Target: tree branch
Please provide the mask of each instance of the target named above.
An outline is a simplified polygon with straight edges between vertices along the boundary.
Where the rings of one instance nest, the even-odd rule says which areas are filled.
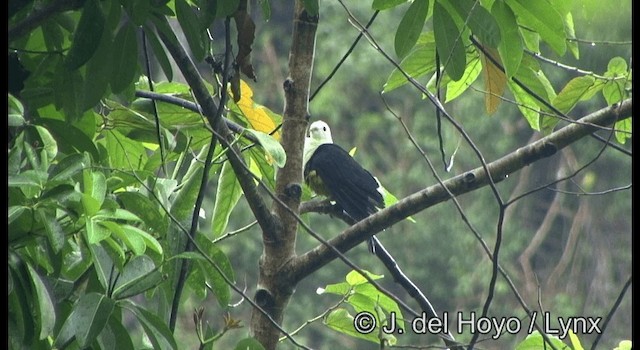
[[[447,189],[440,185],[431,186],[415,193],[399,201],[394,205],[380,211],[355,225],[350,227],[328,242],[342,252],[347,251],[382,230],[406,218],[432,206],[450,199],[447,190],[456,196],[473,191],[489,184],[489,176],[481,166],[472,170],[443,182]],[[559,150],[586,136],[598,130],[600,126],[606,126],[631,116],[632,108],[632,99],[627,99],[620,104],[602,109],[580,119],[580,123],[570,124],[531,144],[523,147],[487,165],[492,178],[497,182],[505,179],[509,175],[530,164],[554,154]],[[334,252],[326,246],[319,246],[289,262],[295,279],[299,281],[331,261],[336,257]]]
[[[203,114],[202,108],[197,103],[174,96],[143,90],[136,90],[135,95],[138,97],[144,98],[176,105],[194,112],[197,113]],[[224,117],[221,117],[229,129],[236,134],[240,134],[247,139],[257,143],[258,141],[251,133],[244,133],[245,129],[244,127],[229,119]]]
[[[45,5],[44,6],[33,11],[25,18],[21,21],[17,23],[12,27],[8,29],[8,41],[10,42],[19,38],[38,27],[51,18],[54,14],[63,12],[65,11],[78,9],[84,5],[85,0],[57,0]]]

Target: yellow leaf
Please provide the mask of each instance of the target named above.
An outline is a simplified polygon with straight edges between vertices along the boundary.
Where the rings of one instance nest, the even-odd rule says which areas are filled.
[[[255,130],[270,134],[276,129],[276,125],[274,121],[270,116],[267,108],[254,102],[252,98],[253,92],[247,83],[243,79],[240,81],[241,97],[237,104],[237,105],[244,115],[251,128]],[[278,140],[280,137],[279,132],[275,132],[272,136]]]
[[[500,104],[503,93],[507,82],[505,74],[488,59],[484,54],[480,53],[482,64],[484,69],[482,71],[485,84],[485,106],[487,114],[493,114],[497,109]],[[491,48],[485,48],[491,56],[501,64],[497,49]]]

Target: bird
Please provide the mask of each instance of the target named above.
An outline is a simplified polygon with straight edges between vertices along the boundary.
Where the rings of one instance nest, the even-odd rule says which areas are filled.
[[[333,142],[330,128],[326,122],[319,120],[310,125],[308,134],[305,138],[303,154],[303,173],[305,182],[316,194],[324,196],[335,202],[354,222],[359,222],[385,206],[382,188],[377,180],[369,171],[365,169],[345,150]],[[376,244],[372,236],[368,241],[369,251],[375,254],[375,248]]]

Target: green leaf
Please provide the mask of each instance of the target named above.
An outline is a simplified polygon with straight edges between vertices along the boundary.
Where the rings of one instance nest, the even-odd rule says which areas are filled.
[[[147,40],[151,47],[157,60],[165,75],[168,81],[173,81],[173,72],[171,63],[168,58],[165,50],[155,32],[148,25],[144,25],[144,30]]]
[[[81,296],[77,303],[74,306],[72,312],[63,325],[55,341],[56,346],[61,347],[74,336],[81,348],[90,346],[106,325],[112,313],[115,303],[113,300],[101,294],[93,292]]]
[[[390,192],[383,186],[381,185],[379,181],[377,182],[380,184],[379,191],[381,191],[383,196],[383,200],[386,208],[393,205],[398,202],[398,201],[397,197]],[[415,219],[414,219],[410,216],[405,219],[413,223],[416,223]]]
[[[613,349],[614,350],[631,350],[632,348],[632,341],[628,340],[623,340],[619,342],[618,346]]]
[[[375,330],[370,333],[364,334],[356,330],[354,326],[354,318],[345,308],[337,308],[329,313],[323,320],[323,323],[330,328],[338,332],[357,338],[366,340],[378,344],[379,342],[378,335]]]
[[[507,4],[515,13],[524,25],[536,31],[540,36],[558,55],[563,56],[566,50],[566,39],[565,34],[564,21],[562,17],[550,3],[546,0],[531,1],[523,0],[505,0]]]
[[[571,79],[552,101],[553,106],[565,114],[575,107],[578,102],[587,98],[595,94],[594,88],[598,87],[602,88],[602,85],[596,82],[595,78],[591,76],[582,76]]]
[[[168,219],[161,214],[157,205],[152,200],[138,192],[121,192],[117,194],[118,200],[123,203],[123,207],[137,216],[142,219],[145,224],[159,234],[165,234],[168,226]]]
[[[356,286],[362,284],[369,283],[369,282],[360,272],[353,270],[348,273],[346,277],[346,281],[349,285],[354,286]],[[373,280],[383,279],[384,275],[379,275],[366,271],[364,271],[367,275],[369,277]]]
[[[218,271],[217,269],[210,265],[209,261],[198,260],[197,265],[200,269],[205,277],[216,297],[220,306],[223,308],[227,307],[231,298],[231,290],[228,283]],[[197,240],[199,245],[206,253],[216,265],[221,270],[225,277],[233,283],[235,280],[234,272],[230,261],[226,254],[219,248],[201,235]]]
[[[469,61],[465,69],[465,71],[461,79],[457,81],[451,81],[445,86],[447,87],[446,92],[445,103],[451,101],[460,95],[467,90],[470,85],[473,84],[480,74],[483,68],[479,58],[477,57]]]
[[[55,216],[55,210],[52,216],[51,211],[41,207],[36,208],[36,214],[39,220],[43,225],[47,234],[48,240],[52,248],[54,253],[59,253],[63,246],[65,242],[65,233],[62,227],[59,222]]]
[[[265,349],[260,342],[253,338],[244,338],[237,343],[234,349],[235,350],[263,350]]]
[[[625,144],[626,140],[631,138],[632,134],[632,118],[626,118],[615,123],[614,127],[616,140],[621,144]]]
[[[42,145],[43,149],[47,152],[48,159],[54,159],[58,152],[58,147],[57,143],[49,131],[45,128],[39,125],[34,125],[34,126],[38,133],[43,144]],[[48,164],[42,164],[43,168],[48,168]]]
[[[260,179],[266,184],[269,189],[275,189],[275,168],[272,164],[267,161],[264,150],[255,147],[246,152],[245,153],[245,158],[247,162],[250,166],[250,170]],[[246,157],[247,154],[250,157]]]
[[[540,113],[539,115],[540,108],[536,100],[528,93],[515,83],[509,79],[508,85],[517,103],[518,108],[525,118],[533,130],[540,131]]]
[[[584,350],[583,346],[582,346],[580,341],[577,335],[570,329],[569,332],[569,336],[573,350]]]
[[[130,138],[125,136],[117,130],[113,129],[106,132],[105,138],[106,148],[109,158],[109,164],[114,168],[119,169],[136,170],[141,169],[147,158],[145,149],[142,143],[135,141]]]
[[[203,171],[202,165],[198,163],[193,163],[193,167],[188,172],[191,174],[183,180],[183,184],[181,188],[177,193],[175,199],[171,205],[170,212],[177,222],[171,222],[166,238],[166,256],[170,258],[175,255],[182,253],[185,249],[188,240],[187,235],[190,229],[191,215],[193,214],[194,206],[201,183]],[[165,284],[167,295],[172,295],[175,291],[175,285],[178,274],[177,272],[183,262],[176,260],[163,265],[163,271],[169,278],[169,283]],[[178,224],[180,224],[187,232],[183,231]]]
[[[83,171],[83,203],[85,206],[85,212],[88,216],[92,216],[96,214],[102,205],[105,199],[107,186],[106,185],[106,180],[104,174],[100,172],[94,172],[90,169],[85,168]]]
[[[98,342],[102,349],[135,350],[130,334],[130,331],[126,329],[122,323],[122,318],[117,316],[117,311],[112,313],[105,328],[100,334],[98,338]]]
[[[8,116],[8,126],[13,127],[21,126],[25,124],[24,113],[24,108],[20,100],[19,100],[11,94],[8,94],[8,103],[9,107]]]
[[[87,241],[90,245],[94,245],[100,242],[109,237],[111,233],[109,229],[103,225],[99,225],[97,221],[90,217],[87,217],[85,221],[85,228],[87,237]],[[96,201],[91,198],[83,194],[83,205],[87,201]],[[85,209],[89,206],[85,205]]]
[[[565,31],[567,39],[575,39],[576,37],[575,32],[575,28],[573,18],[571,12],[567,12],[564,16],[564,21]],[[567,46],[569,50],[577,61],[580,59],[578,42],[574,40],[567,40]],[[555,3],[563,3],[564,1],[560,2]]]
[[[358,311],[375,311],[376,307],[381,307],[387,314],[394,313],[397,318],[399,328],[404,328],[403,324],[401,323],[404,317],[397,303],[392,299],[378,290],[375,286],[369,283],[359,285],[354,288],[353,294],[349,297],[348,302]]]
[[[132,311],[142,326],[145,332],[152,344],[154,349],[160,350],[169,349],[179,349],[172,334],[168,327],[160,318],[141,307],[136,305],[129,301],[125,301],[123,304],[131,311]]]
[[[466,57],[463,45],[463,39],[460,31],[454,20],[444,7],[437,0],[434,4],[433,24],[436,46],[440,60],[444,66],[445,70],[452,80],[456,81],[461,79],[464,73],[466,65]]]
[[[512,10],[502,1],[495,1],[490,11],[497,21],[501,35],[501,40],[498,46],[498,50],[504,70],[508,81],[518,70],[524,53],[523,42],[515,16]]]
[[[133,257],[125,266],[122,273],[119,277],[114,287],[112,295],[114,299],[122,299],[137,295],[157,286],[157,285],[163,281],[163,277],[156,267],[152,259],[145,255]]]
[[[608,73],[613,76],[620,75],[626,75],[628,67],[626,61],[621,57],[613,57],[608,63],[607,69],[607,73]]]
[[[84,92],[81,108],[82,111],[90,109],[99,103],[100,99],[102,99],[107,92],[113,69],[113,64],[111,52],[117,49],[113,46],[117,46],[121,43],[114,44],[111,30],[105,30],[101,38],[99,38],[100,45],[96,52],[86,64],[85,76],[83,88]],[[114,0],[112,4],[116,3]]]
[[[373,0],[372,7],[373,10],[384,10],[395,7],[401,4],[403,4],[407,2],[407,0]]]
[[[276,165],[280,168],[284,167],[286,160],[286,154],[281,144],[272,136],[263,132],[251,129],[247,128],[249,129],[244,129],[258,139],[258,141],[267,154],[273,159]]]
[[[218,183],[212,217],[212,232],[214,238],[220,237],[226,229],[231,212],[238,202],[243,193],[238,180],[229,162],[225,162],[222,167]]]
[[[186,0],[175,0],[176,13],[178,20],[188,42],[195,59],[198,62],[203,61],[206,53],[207,39],[206,32],[200,29],[200,22],[195,14],[194,9],[188,4]]]
[[[87,0],[84,4],[83,11],[74,34],[74,39],[65,60],[65,65],[71,70],[77,69],[88,61],[96,51],[101,41],[102,34],[104,29],[105,19],[104,15],[100,7],[98,0]]]
[[[8,187],[15,187],[32,186],[38,189],[42,189],[43,188],[47,178],[47,174],[41,171],[35,170],[28,170],[16,175],[10,175],[8,179]]]
[[[536,329],[532,334],[528,335],[525,339],[516,346],[515,350],[533,350],[544,349],[549,347],[540,333]],[[547,336],[554,347],[558,349],[563,349],[567,346],[559,339],[556,336],[548,335]]]
[[[435,71],[436,55],[436,47],[433,32],[430,32],[422,34],[413,50],[399,63],[402,70],[395,68],[387,79],[384,85],[383,93],[389,92],[407,83],[408,80],[403,73],[404,72],[410,77],[415,79],[421,76]]]
[[[125,225],[121,225],[117,223],[112,221],[105,221],[96,221],[99,225],[104,227],[110,231],[132,251],[136,256],[141,255],[145,252],[146,248],[145,244],[142,238],[134,232],[133,234],[130,230],[125,229]]]
[[[105,291],[110,286],[109,282],[112,271],[114,268],[114,264],[106,249],[102,245],[90,244],[89,249],[93,258],[95,270],[98,280]]]
[[[81,130],[75,126],[64,121],[47,118],[40,119],[43,126],[47,128],[58,140],[64,140],[64,142],[60,142],[59,147],[61,152],[67,154],[87,152],[95,159],[99,159],[99,153],[92,139]]]
[[[479,40],[482,44],[496,49],[501,41],[501,32],[496,20],[478,1],[466,0],[454,0],[452,1],[448,1],[448,4],[455,9],[461,18],[471,30],[473,34],[477,36]]]
[[[428,14],[429,4],[429,0],[414,0],[409,7],[402,18],[395,35],[394,47],[396,54],[399,58],[404,58],[415,45],[421,33]]]
[[[21,206],[10,206],[8,209],[8,222],[9,224],[16,220],[18,218],[24,213],[31,208],[28,207],[19,205]]]
[[[135,29],[131,22],[126,22],[119,30],[114,39],[114,43],[118,43],[113,48],[111,66],[112,67],[110,85],[113,93],[120,93],[133,83],[138,65],[137,58],[137,41]]]
[[[38,338],[40,340],[44,339],[52,334],[55,324],[56,316],[54,307],[51,296],[40,276],[36,272],[29,264],[26,264],[31,277],[32,286],[35,292],[36,315],[40,332]]]
[[[134,226],[128,225],[122,225],[123,228],[126,234],[130,237],[137,237],[141,239],[145,246],[150,248],[159,254],[162,254],[163,252],[162,246],[159,243],[153,236],[146,232]]]
[[[62,251],[63,261],[62,271],[61,275],[65,278],[74,281],[81,277],[89,268],[94,266],[94,259],[91,252],[85,244],[78,244],[73,240],[68,240],[68,243],[64,246]],[[95,271],[99,271],[97,267]]]

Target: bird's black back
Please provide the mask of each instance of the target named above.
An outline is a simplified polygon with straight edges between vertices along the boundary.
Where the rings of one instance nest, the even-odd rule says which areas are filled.
[[[305,178],[311,171],[315,171],[322,181],[326,190],[330,193],[333,200],[344,209],[347,214],[357,222],[374,213],[380,208],[384,207],[383,195],[377,190],[379,186],[374,177],[348,154],[344,149],[334,144],[322,144],[316,150],[307,163],[304,170]]]

